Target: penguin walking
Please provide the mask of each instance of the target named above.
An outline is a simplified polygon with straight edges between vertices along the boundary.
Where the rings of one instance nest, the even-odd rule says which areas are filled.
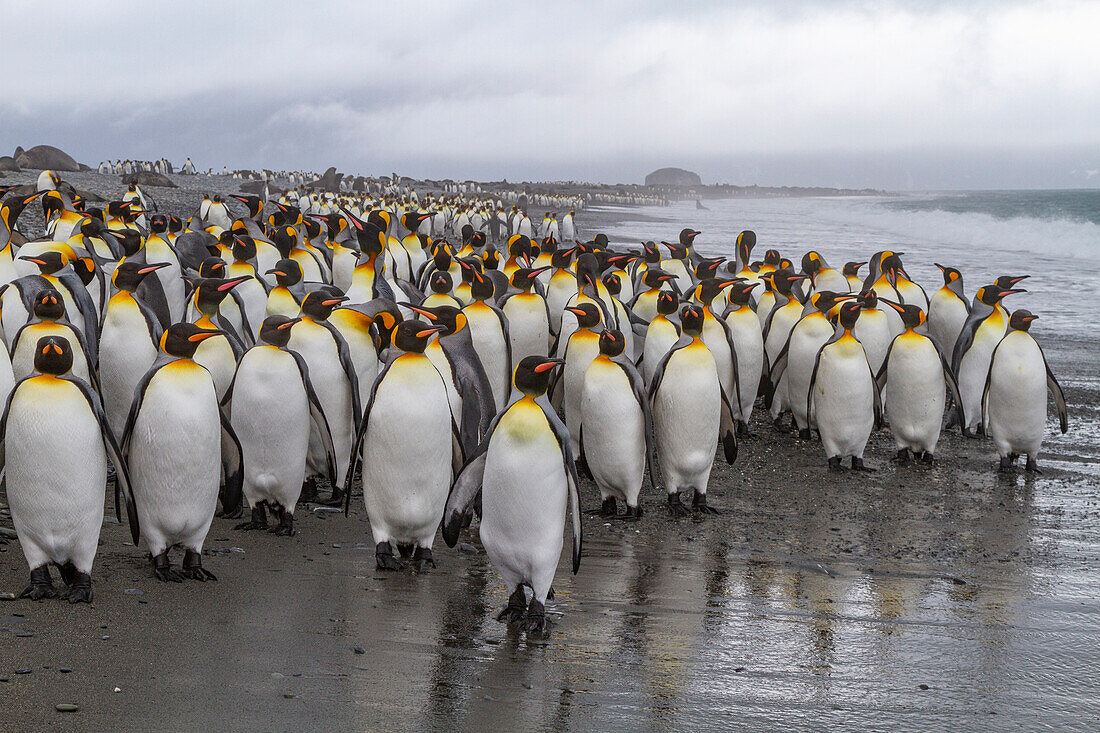
[[[982,400],[983,422],[999,453],[1001,471],[1011,470],[1020,454],[1027,455],[1025,471],[1039,473],[1037,458],[1046,426],[1048,389],[1053,394],[1059,417],[1059,427],[1062,434],[1068,431],[1068,413],[1062,389],[1051,371],[1041,348],[1029,332],[1031,323],[1039,317],[1022,308],[1010,316],[1008,333],[999,341],[991,356]]]
[[[881,422],[881,405],[878,386],[871,372],[863,346],[853,334],[853,329],[861,315],[860,303],[847,301],[840,308],[838,333],[818,351],[810,381],[807,400],[810,420],[816,423],[826,452],[830,469],[839,469],[842,458],[850,457],[852,470],[865,470],[862,455],[872,429]]]
[[[7,496],[16,533],[31,571],[29,585],[19,596],[34,600],[56,596],[48,565],[55,564],[68,588],[69,603],[92,602],[91,573],[102,525],[108,456],[115,466],[117,486],[127,501],[127,513],[135,543],[138,535],[137,517],[130,488],[129,473],[99,399],[88,383],[72,375],[73,353],[66,339],[57,335],[41,337],[35,345],[34,374],[20,381],[9,397],[0,424],[4,450],[0,455],[0,468],[6,475]]]
[[[642,514],[639,498],[646,467],[654,484],[658,481],[652,413],[644,382],[634,365],[624,354],[625,340],[618,330],[607,330],[599,335],[599,354],[585,370],[581,402],[581,426],[579,440],[583,462],[588,466],[601,494],[602,503],[599,515],[605,518],[617,518],[617,501],[621,500],[627,505],[623,519],[637,520]]]
[[[476,452],[467,461],[452,485],[444,511],[443,536],[449,547],[455,546],[467,512],[480,491],[482,496],[481,541],[490,560],[512,592],[507,606],[496,618],[511,623],[524,622],[529,636],[546,632],[545,603],[550,592],[561,551],[566,516],[572,523],[572,568],[574,575],[580,567],[582,536],[576,469],[567,430],[551,407],[545,395],[552,370],[563,361],[534,355],[523,358],[515,370],[514,387],[521,396],[496,418]],[[532,588],[532,596],[528,604],[524,587]]]
[[[679,499],[682,491],[694,490],[692,512],[718,514],[717,510],[706,503],[706,491],[714,458],[715,446],[721,436],[725,458],[731,465],[737,458],[737,435],[731,430],[720,435],[720,428],[723,423],[722,409],[729,415],[727,423],[733,425],[732,410],[722,391],[715,359],[701,339],[705,315],[700,307],[688,303],[680,312],[682,336],[658,365],[648,392],[652,407],[657,449],[666,490],[669,511],[674,517],[689,514]]]
[[[327,454],[327,477],[333,486],[337,485],[336,458],[329,428],[306,363],[300,355],[286,348],[296,319],[272,315],[262,322],[259,331],[259,343],[248,350],[241,358],[223,400],[230,423],[241,445],[244,466],[242,492],[251,512],[250,520],[234,527],[239,530],[269,529],[267,510],[271,510],[278,522],[271,530],[276,536],[294,535],[293,517],[304,481],[311,429],[318,432]]]
[[[184,322],[170,326],[161,337],[161,354],[139,384],[127,420],[121,446],[128,462],[140,525],[141,542],[151,557],[155,576],[162,581],[182,582],[183,577],[201,581],[217,579],[201,565],[202,546],[216,510],[223,470],[226,488],[221,500],[227,514],[239,507],[242,481],[240,444],[219,406],[212,376],[192,359],[200,343],[221,333]],[[181,572],[171,567],[168,554],[174,546],[183,546],[185,553]]]
[[[394,346],[402,352],[384,368],[374,386],[353,447],[353,456],[345,482],[345,496],[349,498],[355,468],[361,457],[364,501],[376,547],[376,567],[381,570],[399,570],[403,564],[393,556],[393,542],[406,558],[411,545],[413,560],[420,570],[426,565],[435,566],[432,551],[436,530],[441,521],[455,465],[461,460],[456,426],[452,417],[444,376],[424,353],[430,337],[445,329],[444,325],[432,326],[422,321],[414,320],[398,324],[394,333]]]
[[[961,403],[956,382],[944,357],[932,339],[916,330],[926,322],[925,312],[916,305],[902,305],[884,301],[901,315],[905,331],[893,339],[876,381],[884,397],[884,411],[895,439],[897,450],[896,460],[903,464],[908,463],[910,450],[916,458],[929,465],[933,462],[935,449],[940,435],[947,389],[951,390],[956,407]]]

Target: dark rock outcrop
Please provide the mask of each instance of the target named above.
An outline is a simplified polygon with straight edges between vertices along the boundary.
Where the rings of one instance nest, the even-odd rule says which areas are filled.
[[[13,157],[7,156],[0,156],[0,171],[17,172],[21,170]]]
[[[338,192],[340,184],[343,174],[337,173],[335,167],[330,167],[321,177],[307,184],[307,187],[332,192]]]
[[[672,186],[697,186],[701,185],[701,180],[698,174],[684,169],[668,167],[656,170],[646,176],[645,183],[646,186],[657,186],[661,185]]]
[[[40,145],[25,151],[18,147],[16,151],[17,155],[13,156],[17,164],[22,168],[40,170],[49,169],[57,171],[67,171],[76,172],[80,170],[80,166],[73,158],[56,147],[45,145]]]

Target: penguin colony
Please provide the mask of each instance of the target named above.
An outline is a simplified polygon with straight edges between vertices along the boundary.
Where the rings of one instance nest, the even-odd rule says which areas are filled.
[[[773,249],[754,261],[755,233],[741,232],[733,259],[700,257],[693,248],[698,231],[684,228],[677,240],[618,249],[599,233],[585,242],[571,214],[534,223],[523,209],[491,200],[330,194],[228,197],[247,212],[237,216],[220,196],[208,197],[187,221],[156,212],[156,203],[136,186],[101,210],[88,205],[49,171],[29,196],[5,190],[0,209],[0,387],[6,400],[0,427],[8,501],[31,574],[24,598],[57,596],[48,565],[58,567],[70,602],[88,601],[109,468],[114,467],[115,507],[162,581],[216,579],[202,564],[202,547],[215,513],[246,519],[235,528],[292,535],[297,505],[317,499],[317,478],[333,487],[323,502],[348,509],[353,486],[361,483],[380,570],[430,566],[437,529],[451,547],[477,514],[482,546],[512,592],[500,619],[540,634],[568,519],[573,572],[582,558],[578,473],[592,477],[601,495],[600,517],[636,520],[643,514],[640,494],[646,471],[673,516],[719,513],[706,499],[716,449],[732,464],[758,401],[781,430],[787,415],[803,440],[818,434],[829,468],[864,469],[863,452],[871,432],[888,420],[900,461],[932,462],[946,411],[966,435],[991,437],[1005,471],[1026,455],[1026,470],[1035,471],[1052,391],[1064,434],[1068,422],[1064,397],[1029,329],[1036,316],[1002,306],[1026,276],[997,278],[967,299],[960,271],[940,264],[945,284],[930,297],[906,274],[899,252],[882,252],[835,270],[814,250],[803,255],[799,269]],[[15,227],[22,211],[37,200],[48,223],[43,237],[29,241]]]

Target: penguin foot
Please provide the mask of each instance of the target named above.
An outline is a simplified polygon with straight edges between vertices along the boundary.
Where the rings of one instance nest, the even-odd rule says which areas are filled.
[[[234,530],[246,531],[268,529],[269,526],[265,507],[263,503],[258,503],[251,508],[251,516],[250,521],[241,523],[234,526]]]
[[[527,610],[526,596],[522,585],[517,585],[516,589],[512,593],[506,606],[496,617],[496,620],[510,625],[523,620]]]
[[[617,514],[617,502],[615,497],[611,496],[604,499],[599,509],[587,510],[587,514],[604,518],[615,518]]]
[[[318,496],[316,479],[312,477],[306,479],[303,483],[299,499],[300,502],[315,502]]]
[[[407,560],[412,557],[414,549],[416,547],[414,543],[397,543],[397,547],[399,555],[402,560]]]
[[[379,542],[376,546],[376,569],[380,570],[395,571],[399,571],[404,567],[403,563],[393,556],[392,548],[388,542]]]
[[[91,579],[90,574],[83,573],[76,571],[68,592],[66,598],[70,604],[83,603],[91,603],[93,596],[91,586]]]
[[[979,439],[982,437],[973,431],[968,428],[963,428],[962,432],[963,436],[969,439]]]
[[[268,531],[278,536],[295,536],[295,529],[293,523],[293,515],[289,512],[284,511],[278,525]]]
[[[681,503],[678,492],[668,493],[667,505],[670,515],[675,518],[688,516],[690,514],[690,510]]]
[[[191,550],[186,550],[185,555],[180,573],[181,577],[187,578],[201,582],[208,580],[217,581],[217,577],[212,573],[202,567],[200,554]]]
[[[56,565],[63,581],[67,586],[71,586],[75,583],[78,572],[71,561],[64,562],[66,563]]]
[[[908,465],[910,456],[909,455],[909,450],[906,448],[899,448],[895,456],[892,460],[900,465]]]
[[[632,507],[627,505],[625,512],[622,516],[618,518],[624,521],[639,521],[643,513],[640,505]]]
[[[755,434],[751,432],[747,422],[739,421],[737,425],[737,436],[740,438],[751,438],[755,437]]]
[[[344,491],[338,487],[334,487],[331,496],[326,500],[317,502],[325,506],[339,507],[343,507],[345,500]]]
[[[933,453],[927,451],[922,454],[921,459],[922,465],[929,466],[933,465],[934,459]]]
[[[436,564],[431,549],[423,547],[417,546],[413,555],[413,561],[418,571],[422,571],[427,565],[432,568],[436,568]]]
[[[183,576],[176,572],[175,568],[172,567],[172,563],[168,561],[168,549],[163,552],[153,556],[153,574],[163,583],[183,583]]]
[[[553,586],[551,585],[552,586],[548,589],[547,598],[548,600],[552,600],[555,598],[555,594]]]
[[[810,428],[803,428],[798,431],[798,437],[803,440],[812,440],[812,435]]]
[[[541,637],[546,635],[547,630],[547,623],[546,619],[545,608],[543,604],[532,597],[529,607],[528,606],[524,629],[529,636]]]
[[[828,458],[828,467],[830,471],[838,471],[842,470],[841,461],[840,456],[834,456]]]
[[[738,443],[734,433],[731,429],[722,436],[721,442],[723,450],[723,454],[727,464],[732,465],[736,462],[738,451]]]
[[[32,570],[30,574],[30,584],[19,594],[19,598],[23,598],[37,601],[47,598],[52,598],[57,597],[58,593],[54,585],[47,565],[43,565]]]
[[[237,519],[243,516],[243,503],[239,503],[233,510],[226,510],[224,506],[216,513],[215,517],[230,519]]]
[[[719,510],[707,504],[706,495],[707,494],[696,491],[693,497],[692,504],[692,511],[696,513],[717,515],[721,513]]]
[[[999,461],[999,465],[998,467],[1000,472],[1008,472],[1013,470],[1014,466],[1014,459],[1009,456],[1002,456]]]
[[[1038,474],[1042,474],[1042,471],[1038,467],[1037,462],[1035,458],[1028,456],[1025,466],[1025,472],[1029,473]]]
[[[776,431],[781,433],[785,433],[789,432],[789,428],[783,424],[782,414],[774,419],[772,423],[773,427]]]
[[[852,457],[851,462],[851,469],[856,471],[867,472],[875,472],[875,469],[866,466],[864,463],[862,458]]]

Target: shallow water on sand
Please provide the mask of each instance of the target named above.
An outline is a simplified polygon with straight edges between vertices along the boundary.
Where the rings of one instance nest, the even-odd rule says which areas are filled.
[[[717,462],[708,494],[723,513],[702,521],[670,520],[652,487],[643,489],[644,518],[634,524],[584,517],[585,550],[579,575],[569,575],[568,552],[559,566],[549,639],[529,640],[493,620],[508,594],[470,531],[457,551],[436,545],[437,570],[377,573],[361,499],[355,498],[352,519],[300,508],[295,538],[232,531],[230,520],[214,520],[204,565],[220,577],[217,583],[160,584],[119,525],[106,522],[94,575],[96,599],[92,606],[0,601],[0,728],[34,729],[67,724],[114,730],[274,729],[279,730],[657,730],[858,728],[884,731],[1052,729],[1097,730],[1100,718],[1100,515],[1095,468],[1100,384],[1093,361],[1097,343],[1084,326],[1051,307],[1028,305],[1045,318],[1035,326],[1071,403],[1071,434],[1050,437],[1044,475],[1000,477],[990,444],[945,434],[932,469],[890,464],[894,444],[886,433],[874,435],[867,458],[875,474],[828,473],[820,448],[756,420],[734,467]],[[971,292],[982,278],[968,273],[1032,272],[1036,302],[1053,290],[1048,273],[1010,254],[1002,265],[968,253],[965,243],[925,245],[833,220],[821,201],[729,201],[752,215],[724,226],[688,205],[669,209],[589,212],[616,240],[673,238],[683,225],[702,229],[700,249],[715,252],[742,228],[755,227],[761,244],[799,255],[812,240],[832,264],[892,245],[923,283],[935,283],[924,263],[956,251]],[[19,591],[28,573],[16,542],[0,555],[0,591]],[[597,490],[587,481],[580,490],[585,509],[598,506]],[[71,722],[52,710],[62,701],[81,704]],[[1096,271],[1081,267],[1076,276],[1095,285]]]

